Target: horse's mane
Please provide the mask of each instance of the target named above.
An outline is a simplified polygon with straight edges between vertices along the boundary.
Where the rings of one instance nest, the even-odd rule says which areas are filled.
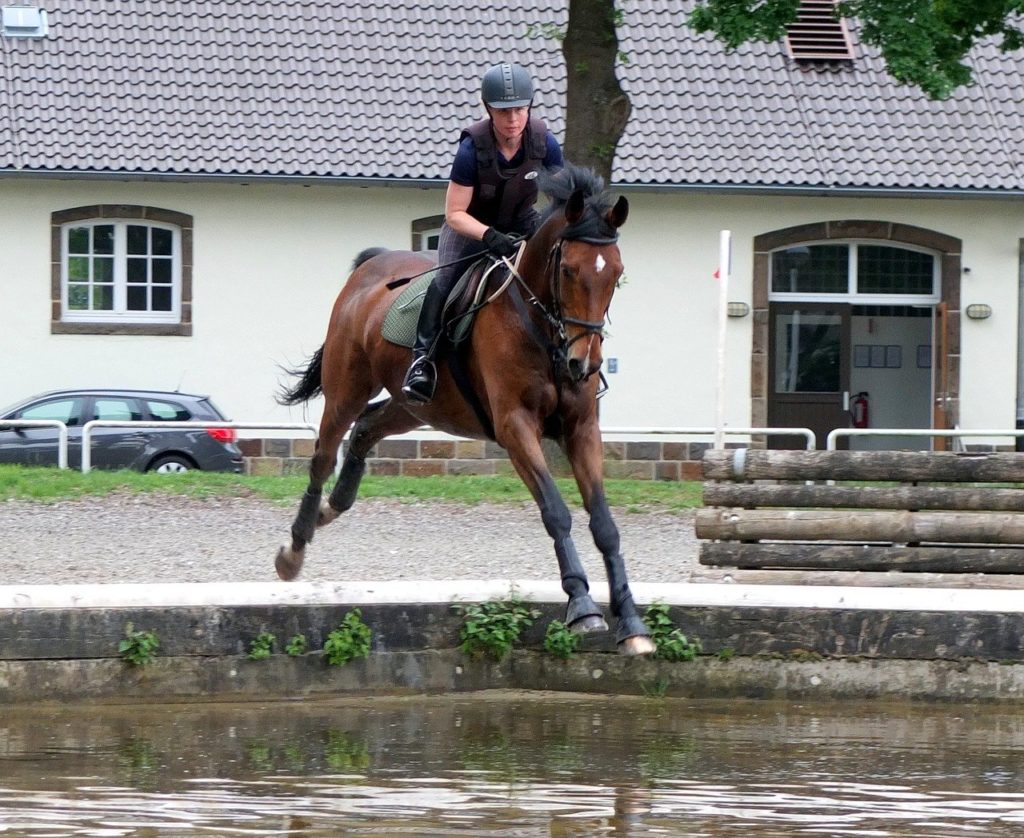
[[[591,169],[578,166],[566,161],[563,168],[552,171],[542,171],[539,181],[540,190],[551,200],[542,217],[542,223],[563,207],[575,191],[582,190],[586,209],[580,221],[562,230],[560,234],[561,238],[570,240],[579,239],[617,239],[617,231],[604,217],[614,204],[615,198],[605,190],[605,180]]]

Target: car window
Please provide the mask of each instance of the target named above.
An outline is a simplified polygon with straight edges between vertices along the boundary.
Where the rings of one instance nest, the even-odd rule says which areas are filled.
[[[146,405],[147,409],[154,419],[158,420],[173,421],[189,421],[192,417],[188,410],[181,405],[163,401],[151,400],[147,400]]]
[[[122,421],[141,421],[142,417],[134,400],[106,397],[104,398],[96,398],[94,402],[93,418],[99,420]]]
[[[63,422],[69,426],[78,425],[81,413],[81,398],[62,398],[47,401],[27,407],[20,411],[16,418],[31,420],[57,420]]]

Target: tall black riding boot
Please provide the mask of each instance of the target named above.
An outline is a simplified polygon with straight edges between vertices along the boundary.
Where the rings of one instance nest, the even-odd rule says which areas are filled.
[[[416,339],[412,349],[413,359],[402,386],[402,391],[410,401],[425,404],[432,400],[437,382],[437,372],[434,360],[439,342],[444,304],[447,296],[435,280],[428,285],[418,319]]]

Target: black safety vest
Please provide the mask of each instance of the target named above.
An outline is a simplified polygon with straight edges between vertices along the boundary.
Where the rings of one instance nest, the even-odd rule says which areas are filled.
[[[525,150],[522,162],[515,168],[499,168],[497,161],[497,154],[489,120],[483,120],[473,124],[461,133],[460,142],[467,137],[472,138],[476,154],[478,184],[468,209],[469,214],[481,222],[507,233],[530,234],[532,230],[533,209],[538,193],[537,174],[547,153],[546,126],[542,120],[531,117],[524,135]]]

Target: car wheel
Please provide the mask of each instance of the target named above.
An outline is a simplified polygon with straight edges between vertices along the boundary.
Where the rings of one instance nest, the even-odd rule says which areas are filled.
[[[179,455],[165,455],[155,460],[150,466],[148,470],[156,473],[165,474],[181,473],[196,469],[195,464],[186,457]]]

